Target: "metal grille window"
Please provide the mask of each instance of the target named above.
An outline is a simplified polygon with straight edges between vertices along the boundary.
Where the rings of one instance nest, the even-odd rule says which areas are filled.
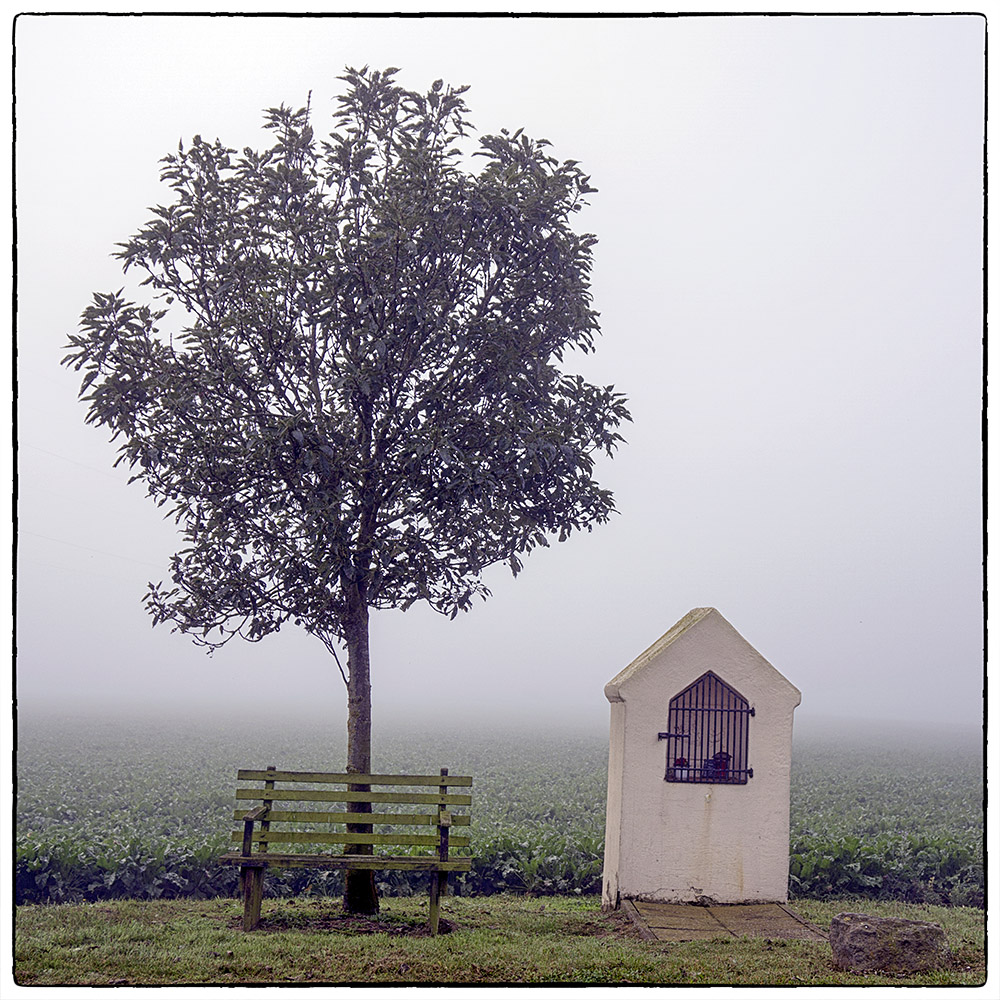
[[[745,784],[754,772],[748,765],[749,720],[755,711],[742,696],[713,673],[709,671],[670,700],[667,731],[659,733],[659,738],[666,741],[666,781],[680,782]]]

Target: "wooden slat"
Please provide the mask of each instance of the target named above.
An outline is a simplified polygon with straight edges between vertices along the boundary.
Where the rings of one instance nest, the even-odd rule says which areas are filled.
[[[471,787],[473,783],[472,776],[446,775],[415,775],[361,774],[287,771],[276,771],[241,769],[238,772],[238,780],[289,782],[304,783],[324,783],[413,786],[417,785]]]
[[[240,788],[236,790],[236,800],[262,800],[265,796],[268,801],[286,800],[295,801],[318,801],[400,803],[443,805],[472,805],[472,795],[441,793],[367,792],[331,791],[308,789],[262,789]]]
[[[220,863],[241,865],[252,868],[261,867],[377,870],[425,870],[466,871],[471,870],[472,858],[453,858],[443,862],[434,856],[327,855],[303,855],[271,853],[244,857],[237,853],[224,854],[218,859]]]
[[[254,833],[252,839],[253,843],[341,844],[379,844],[384,845],[437,847],[439,842],[438,835],[400,834],[367,834],[311,832],[292,832],[268,830]],[[470,842],[470,837],[451,837],[451,845],[468,846]],[[240,842],[244,838],[241,833],[234,831],[230,839],[235,842]]]
[[[338,824],[358,822],[359,813],[312,811],[292,811],[272,809],[268,815],[270,822],[313,823],[321,823]],[[395,825],[437,825],[438,819],[437,814],[399,813],[372,813],[364,815],[364,823],[374,825],[384,824]],[[466,814],[459,815],[451,813],[452,826],[470,826],[470,817]],[[242,821],[245,815],[245,809],[234,809],[233,819]]]

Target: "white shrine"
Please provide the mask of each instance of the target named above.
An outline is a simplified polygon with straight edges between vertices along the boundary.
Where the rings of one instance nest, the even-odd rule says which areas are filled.
[[[674,902],[785,902],[788,882],[790,777],[793,714],[802,694],[768,662],[713,608],[693,609],[604,687],[611,706],[610,746],[602,906],[615,909],[623,898]]]

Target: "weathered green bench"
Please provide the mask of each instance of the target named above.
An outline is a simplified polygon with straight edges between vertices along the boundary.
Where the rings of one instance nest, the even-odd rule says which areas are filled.
[[[469,848],[469,835],[450,836],[451,826],[469,826],[470,813],[455,813],[455,807],[471,807],[471,776],[451,776],[445,768],[437,775],[399,775],[281,771],[269,766],[264,770],[239,770],[234,819],[242,823],[242,830],[233,831],[231,839],[242,847],[220,857],[222,863],[240,865],[240,882],[244,904],[243,929],[249,932],[259,925],[265,868],[293,868],[430,871],[430,933],[438,931],[441,897],[447,893],[449,872],[471,870],[472,857],[450,857],[451,848]],[[326,845],[345,845],[342,853],[306,853],[304,848],[320,849]],[[375,849],[408,848],[408,853],[376,854]],[[258,803],[247,812],[248,802]]]

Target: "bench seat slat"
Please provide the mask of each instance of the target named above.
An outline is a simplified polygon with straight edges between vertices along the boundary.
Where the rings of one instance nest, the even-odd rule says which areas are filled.
[[[339,844],[360,844],[437,847],[439,843],[438,835],[333,833],[319,832],[292,832],[268,830],[254,833],[252,839],[254,843]],[[454,847],[467,847],[470,842],[470,837],[452,836],[449,844]],[[243,833],[233,832],[230,839],[235,842],[243,842]]]
[[[400,803],[441,805],[472,805],[472,795],[441,793],[370,792],[331,791],[311,789],[278,789],[238,788],[235,795],[238,800],[275,801],[281,800],[292,801],[326,801],[347,802]]]
[[[375,784],[409,786],[415,785],[471,787],[473,783],[472,776],[452,775],[410,775],[364,774],[256,770],[240,769],[238,773],[238,780],[314,783],[329,783],[370,785]]]
[[[272,822],[345,824],[349,823],[358,824],[358,813],[314,811],[294,811],[273,809],[264,817]],[[363,813],[365,825],[377,825],[384,824],[413,826],[418,825],[438,826],[438,818],[436,814],[399,813]],[[452,826],[470,826],[470,817],[466,814],[451,814]],[[232,819],[242,821],[246,813],[246,809],[235,809]]]
[[[219,857],[219,862],[254,868],[280,867],[285,868],[307,867],[325,869],[406,870],[471,871],[472,858],[452,858],[445,862],[431,856],[330,855],[282,854],[275,852],[264,854],[256,854],[246,857],[238,853],[228,853]]]

